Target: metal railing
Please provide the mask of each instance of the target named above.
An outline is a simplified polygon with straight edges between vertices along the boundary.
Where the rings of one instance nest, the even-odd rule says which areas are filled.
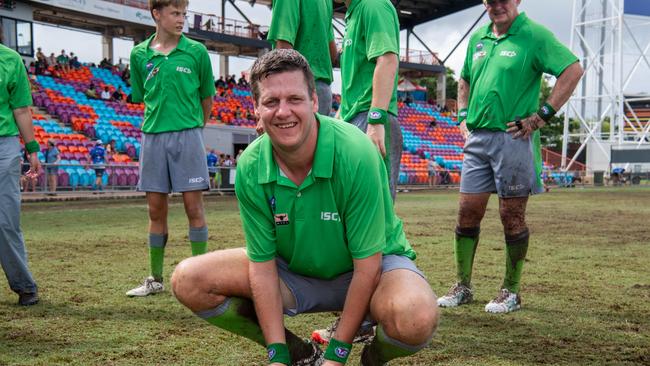
[[[201,30],[205,31],[232,35],[240,37],[255,39],[262,39],[262,35],[268,32],[268,26],[263,26],[249,23],[245,21],[227,18],[212,14],[207,14],[189,11],[187,20],[189,29]]]

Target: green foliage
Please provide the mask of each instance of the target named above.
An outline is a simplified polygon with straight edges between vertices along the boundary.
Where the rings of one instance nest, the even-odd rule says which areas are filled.
[[[650,276],[647,219],[650,215],[647,189],[558,189],[530,200],[527,221],[533,233],[522,280],[523,310],[509,315],[486,314],[482,308],[497,293],[504,271],[504,244],[497,199],[492,199],[481,227],[481,241],[476,257],[473,279],[475,303],[456,309],[441,309],[441,322],[431,347],[410,358],[393,362],[397,365],[641,365],[650,363],[650,322]],[[140,282],[147,273],[147,211],[145,201],[107,201],[24,204],[22,220],[31,266],[41,290],[42,303],[30,308],[20,308],[5,281],[0,281],[0,365],[264,365],[266,352],[257,345],[224,332],[197,318],[170,295],[168,278],[176,265],[191,254],[182,202],[175,198],[170,205],[169,236],[164,272],[168,292],[147,298],[127,298],[123,293]],[[444,294],[455,279],[452,241],[458,204],[458,192],[447,192],[399,194],[396,211],[403,218],[406,234],[418,254],[417,262],[438,295]],[[209,250],[238,247],[244,244],[236,200],[232,197],[207,197],[205,208],[210,231]],[[328,326],[334,319],[330,313],[286,318],[288,327],[306,338],[313,329]],[[361,346],[355,345],[349,364],[357,365]]]
[[[446,75],[446,95],[447,99],[457,99],[458,83],[455,77],[455,73],[451,68],[447,68]],[[427,93],[429,98],[435,100],[437,99],[437,79],[434,77],[423,77],[415,80],[416,83],[423,86],[427,88]]]

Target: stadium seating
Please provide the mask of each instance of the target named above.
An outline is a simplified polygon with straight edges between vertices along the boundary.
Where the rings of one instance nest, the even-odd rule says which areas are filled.
[[[89,161],[88,152],[94,145],[93,139],[101,139],[105,144],[114,139],[117,152],[108,163],[125,165],[124,169],[107,169],[103,183],[119,186],[134,186],[137,182],[137,165],[134,161],[140,153],[140,129],[144,112],[144,105],[88,98],[85,92],[92,83],[98,91],[108,87],[111,93],[120,86],[126,95],[131,92],[130,87],[116,74],[110,70],[85,66],[58,77],[38,75],[33,82],[37,88],[33,93],[34,104],[61,121],[49,120],[37,113],[34,117],[37,139],[44,150],[48,139],[55,139],[63,161],[70,166],[60,170],[60,186],[79,187],[91,187],[94,182],[94,170],[85,167]],[[450,114],[437,112],[433,106],[422,102],[415,102],[408,105],[399,104],[399,114],[404,140],[403,144],[404,152],[401,163],[400,184],[425,184],[428,178],[427,159],[434,159],[442,169],[449,171],[452,183],[457,183],[462,162],[462,148],[464,141]],[[252,92],[249,87],[233,86],[229,88],[218,88],[212,109],[213,122],[242,127],[254,128]],[[335,94],[336,105],[341,103]],[[430,126],[435,119],[435,127]]]

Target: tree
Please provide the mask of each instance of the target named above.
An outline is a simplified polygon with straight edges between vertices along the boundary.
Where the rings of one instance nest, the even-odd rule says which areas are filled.
[[[457,95],[458,83],[454,76],[455,72],[450,68],[446,68],[446,99],[456,99]],[[430,99],[437,100],[437,77],[424,77],[419,79],[415,80],[418,84],[423,86],[427,88],[427,93]]]

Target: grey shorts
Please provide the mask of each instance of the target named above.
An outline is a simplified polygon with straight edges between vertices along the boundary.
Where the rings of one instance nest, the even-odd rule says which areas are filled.
[[[289,271],[287,262],[280,257],[276,257],[276,263],[279,277],[287,286],[294,296],[296,301],[296,309],[284,309],[285,315],[294,316],[303,313],[309,313],[335,311],[341,311],[345,302],[346,297],[352,278],[353,272],[346,272],[331,280],[324,280],[300,275]],[[386,255],[382,257],[382,274],[399,269],[405,269],[415,273],[426,279],[422,271],[418,269],[413,261],[408,257],[397,255]]]
[[[392,198],[395,199],[397,183],[398,183],[399,174],[403,145],[403,139],[398,118],[388,113],[390,125],[390,129],[385,127],[385,143],[387,154],[387,156],[384,160],[386,166],[389,173],[389,184]],[[363,112],[354,116],[349,122],[357,127],[365,133],[368,127],[367,118],[368,112]]]
[[[460,189],[460,193],[496,193],[501,197],[525,197],[531,194],[541,193],[544,189],[538,184],[539,180],[536,174],[533,151],[533,144],[531,138],[525,139],[513,139],[510,134],[500,131],[480,130],[472,131],[465,144]]]
[[[141,144],[138,191],[165,193],[205,190],[209,188],[209,178],[201,127],[179,131],[154,134],[142,134],[142,140]]]
[[[316,86],[316,91],[319,103],[318,113],[326,116],[330,116],[332,108],[332,93],[330,85],[320,80],[316,80],[315,84]]]

